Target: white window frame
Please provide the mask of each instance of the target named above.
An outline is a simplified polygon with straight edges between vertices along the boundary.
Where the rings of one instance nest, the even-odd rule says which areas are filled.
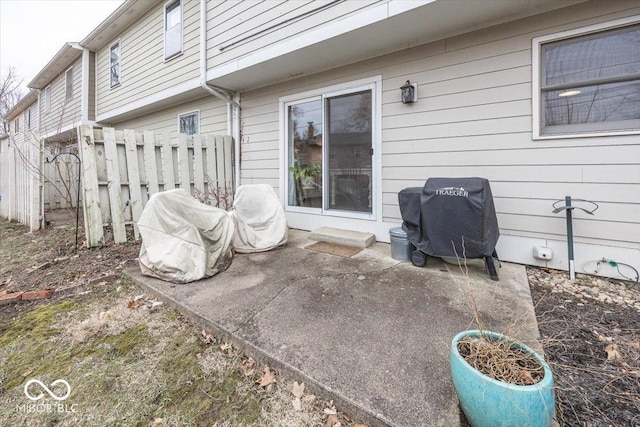
[[[24,129],[25,133],[30,130],[31,130],[31,109],[29,108],[27,108],[24,113],[24,118],[25,124]]]
[[[163,25],[164,33],[163,31],[164,39],[164,61],[166,62],[182,54],[184,47],[183,43],[184,29],[184,4],[182,0],[172,0],[165,3],[163,10]],[[180,9],[180,50],[169,54],[167,52],[167,13],[168,9],[178,2]]]
[[[194,115],[195,113],[197,120],[197,130],[196,134],[200,134],[200,123],[201,125],[200,116],[200,111],[201,110],[198,109],[186,112],[185,112],[178,115],[178,133],[181,134],[180,129],[180,122],[182,117]],[[184,135],[188,135],[190,134],[186,134]]]
[[[381,190],[382,186],[381,167],[381,139],[382,131],[381,127],[382,119],[381,113],[382,93],[382,75],[325,87],[279,98],[280,134],[280,174],[279,178],[280,198],[286,212],[314,214],[329,217],[336,217],[377,221],[382,215],[382,209]],[[373,151],[372,164],[371,213],[327,209],[323,194],[323,208],[318,208],[295,206],[289,206],[289,182],[288,175],[289,169],[288,160],[289,156],[288,137],[288,106],[321,99],[322,113],[323,137],[326,133],[325,106],[324,102],[327,98],[345,94],[360,92],[371,89],[372,101],[372,147]],[[328,160],[328,153],[323,149],[323,192],[327,187],[329,178],[325,172],[325,164]]]
[[[44,93],[44,100],[45,98],[44,105],[44,112],[46,113],[50,113],[51,109],[51,89],[52,91],[51,85],[50,85],[45,88]]]
[[[14,121],[14,133],[16,134],[21,131],[20,130],[19,117],[20,116],[17,116]]]
[[[122,47],[121,40],[119,39],[112,43],[109,47],[108,56],[109,54],[109,78],[110,88],[114,88],[120,86],[121,82],[122,73]],[[117,64],[118,70],[118,80],[114,85],[111,78],[111,70],[113,66],[111,54],[112,50],[115,45],[118,45],[118,60]]]
[[[564,133],[548,134],[543,134],[543,127],[541,122],[542,116],[542,96],[541,92],[542,66],[541,56],[543,44],[559,41],[615,29],[640,23],[640,15],[634,16],[598,24],[535,38],[532,41],[532,97],[533,105],[532,118],[533,140],[539,140],[577,138],[605,136],[628,135],[633,135],[640,134],[640,129],[589,131],[589,130]]]
[[[73,98],[73,67],[71,67],[65,71],[65,100],[67,101]]]

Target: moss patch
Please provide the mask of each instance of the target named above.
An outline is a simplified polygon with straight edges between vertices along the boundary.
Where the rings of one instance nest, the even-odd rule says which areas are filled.
[[[68,373],[71,360],[80,355],[72,348],[65,352],[56,351],[58,330],[53,325],[60,314],[78,309],[78,305],[71,301],[66,301],[56,304],[42,305],[30,311],[19,314],[13,322],[3,319],[0,323],[0,350],[7,354],[0,370],[2,376],[1,391],[4,392],[20,385],[25,381],[25,377],[40,376],[51,373],[53,367],[57,372]]]

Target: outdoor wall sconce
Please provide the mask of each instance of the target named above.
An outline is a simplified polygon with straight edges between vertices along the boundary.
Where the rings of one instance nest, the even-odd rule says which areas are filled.
[[[417,102],[418,98],[417,87],[417,83],[411,83],[408,79],[406,84],[401,87],[401,95],[402,103],[404,104]]]

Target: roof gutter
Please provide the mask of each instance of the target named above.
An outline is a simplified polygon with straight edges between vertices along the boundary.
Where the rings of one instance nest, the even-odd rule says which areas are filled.
[[[27,86],[31,89],[43,89],[45,85],[41,83],[44,81],[48,82],[52,77],[46,75],[48,71],[50,71],[55,74],[56,74],[67,68],[78,56],[80,56],[83,49],[78,43],[70,42],[66,42],[62,47],[54,56],[28,84]],[[70,50],[78,50],[77,55],[72,57],[65,62],[62,61]],[[58,65],[62,63],[64,65]],[[56,68],[57,65],[59,69]]]
[[[200,0],[200,83],[202,88],[211,94],[227,103],[228,131],[233,138],[234,144],[234,180],[236,189],[240,181],[240,128],[239,124],[240,120],[240,104],[233,98],[237,99],[237,95],[232,91],[210,85],[207,82],[207,26],[206,19],[207,13],[206,4],[206,0]]]
[[[30,91],[24,96],[4,115],[4,119],[9,121],[15,119],[18,115],[24,111],[31,105],[38,100],[38,95],[39,91],[35,89],[30,89]]]

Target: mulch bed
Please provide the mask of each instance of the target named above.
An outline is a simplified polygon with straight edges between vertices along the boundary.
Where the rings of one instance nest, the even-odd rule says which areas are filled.
[[[556,383],[557,409],[557,420],[561,426],[581,426],[585,427],[608,426],[640,426],[640,312],[632,306],[608,303],[569,294],[532,280],[529,273],[532,294],[545,355],[552,369]],[[627,289],[637,289],[638,285],[626,281]],[[562,272],[552,273],[557,275],[566,274]]]

